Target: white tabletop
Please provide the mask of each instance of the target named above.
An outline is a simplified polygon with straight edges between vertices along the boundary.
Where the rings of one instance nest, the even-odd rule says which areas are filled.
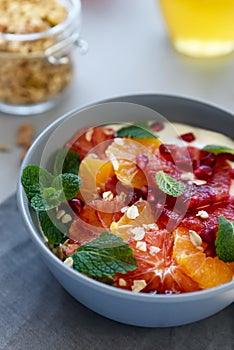
[[[31,122],[34,126],[37,135],[51,122],[61,115],[73,108],[82,106],[94,101],[120,95],[143,92],[162,93],[190,97],[212,103],[230,111],[234,111],[234,55],[218,59],[208,59],[204,60],[187,58],[176,53],[170,46],[156,0],[83,0],[82,4],[83,10],[83,17],[82,36],[89,43],[89,50],[87,54],[82,56],[77,51],[76,72],[75,77],[68,94],[60,104],[53,110],[44,114],[26,117],[0,114],[0,143],[11,146],[11,151],[7,153],[0,152],[0,203],[16,190],[20,161],[20,149],[15,144],[15,136],[21,122]]]

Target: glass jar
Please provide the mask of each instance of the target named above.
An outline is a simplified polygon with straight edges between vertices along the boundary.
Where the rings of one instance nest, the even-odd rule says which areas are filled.
[[[37,19],[31,23],[29,16],[32,16],[29,6],[33,6],[34,2],[29,3],[27,8],[21,7],[18,14],[16,7],[13,14],[16,26],[21,33],[16,32],[12,33],[2,31],[0,34],[0,111],[7,113],[22,115],[36,114],[44,112],[52,108],[57,102],[68,86],[73,76],[73,67],[72,50],[74,45],[81,46],[82,42],[79,38],[81,23],[81,5],[80,0],[64,0],[59,2],[60,9],[64,10],[64,19],[60,12],[56,13],[56,8],[49,13],[45,13],[45,6],[40,9],[44,11],[42,15],[42,21]],[[52,26],[44,30],[40,31],[44,24],[42,24],[46,15],[46,21]],[[64,20],[57,24],[59,18]],[[23,30],[19,27],[22,22]],[[43,2],[36,2],[43,6]],[[20,21],[17,22],[17,14]],[[4,26],[0,24],[0,29]]]

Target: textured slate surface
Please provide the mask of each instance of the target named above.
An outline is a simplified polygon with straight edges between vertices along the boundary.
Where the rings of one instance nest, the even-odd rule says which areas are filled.
[[[141,350],[196,350],[200,349],[213,350],[219,349],[226,350],[234,350],[234,303],[223,311],[205,320],[184,326],[171,328],[141,328],[124,325],[104,318],[85,308],[70,296],[53,277],[43,262],[30,239],[17,209],[16,197],[12,196],[0,205],[0,337],[0,350],[32,350],[36,349],[51,350],[69,349],[100,350],[110,349]]]

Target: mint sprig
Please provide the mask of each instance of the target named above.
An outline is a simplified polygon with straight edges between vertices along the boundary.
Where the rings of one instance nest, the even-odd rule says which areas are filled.
[[[145,128],[135,125],[130,125],[117,130],[116,135],[118,137],[123,137],[140,138],[157,138],[156,135],[149,130]]]
[[[50,210],[56,207],[61,203],[66,200],[70,200],[76,195],[79,190],[81,184],[81,180],[78,175],[72,174],[61,174],[57,176],[54,176],[44,169],[36,165],[29,165],[23,169],[21,180],[23,186],[26,194],[30,202],[32,207],[37,211],[45,211]]]
[[[224,153],[233,154],[234,156],[234,149],[228,147],[216,145],[208,145],[202,148],[204,149],[201,150],[213,153],[216,155]]]
[[[216,252],[219,258],[225,262],[234,262],[234,221],[230,221],[225,218],[224,216],[220,216],[218,220],[220,222],[219,223],[217,235],[216,241],[215,239]]]
[[[78,271],[90,276],[99,278],[107,276],[112,277],[118,272],[123,273],[137,269],[137,264],[134,256],[132,250],[126,242],[124,242],[122,238],[116,236],[105,231],[97,238],[86,244],[79,247],[74,254],[70,255],[73,259],[73,267]]]
[[[158,171],[155,176],[156,183],[158,186],[160,190],[169,195],[174,197],[178,197],[182,195],[185,192],[186,188],[184,184],[183,183],[176,180],[169,175],[163,171]]]

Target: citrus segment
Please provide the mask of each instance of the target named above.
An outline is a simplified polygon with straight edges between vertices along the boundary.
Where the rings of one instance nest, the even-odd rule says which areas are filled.
[[[196,246],[191,240],[189,230],[184,228],[178,228],[175,232],[175,241],[173,249],[173,255],[175,260],[184,272],[199,284],[200,288],[204,289],[214,287],[232,280],[233,273],[227,264],[216,257],[215,258],[207,257],[200,246]]]
[[[112,222],[110,228],[112,232],[113,233],[121,237],[126,241],[133,236],[133,232],[132,230],[137,227],[142,227],[142,225],[149,225],[154,223],[154,218],[152,214],[150,206],[148,202],[143,200],[140,200],[133,205],[136,207],[139,214],[136,218],[132,219],[129,216],[128,211],[125,212],[118,222]]]
[[[91,155],[87,155],[81,162],[79,171],[79,175],[82,181],[81,187],[80,188],[80,192],[85,202],[87,203],[97,198],[99,190],[104,190],[105,183],[108,178],[114,175],[113,167],[110,161],[100,159],[95,157]]]
[[[143,170],[138,167],[137,162],[137,156],[142,154],[150,157],[159,146],[160,142],[157,138],[143,139],[136,139],[136,140],[125,138],[116,138],[112,144],[106,149],[106,154],[112,163],[115,170],[115,173],[119,181],[120,181],[127,186],[131,186],[136,188],[140,188],[144,185],[147,185],[147,181]]]

